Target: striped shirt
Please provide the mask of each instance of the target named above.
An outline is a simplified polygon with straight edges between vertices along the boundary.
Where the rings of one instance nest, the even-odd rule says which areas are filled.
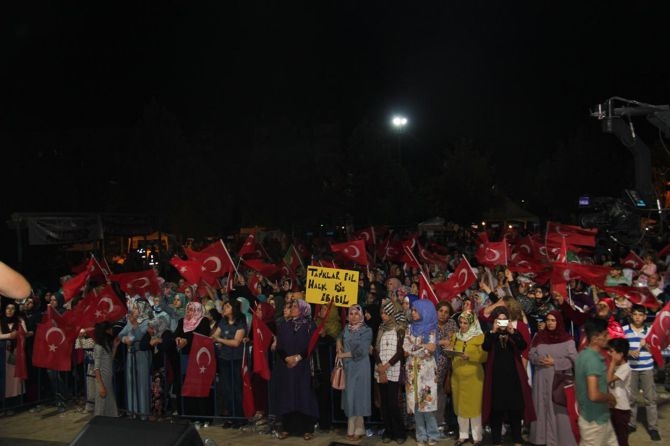
[[[648,327],[645,324],[639,332],[633,329],[632,325],[627,325],[623,327],[625,336],[628,340],[630,345],[630,352],[639,351],[639,356],[637,359],[633,358],[629,355],[628,361],[632,371],[652,370],[654,366],[654,361],[650,352],[646,349],[640,349],[640,341],[646,337],[648,331]]]

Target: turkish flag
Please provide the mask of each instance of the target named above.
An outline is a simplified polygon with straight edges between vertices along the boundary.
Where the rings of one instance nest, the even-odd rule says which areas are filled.
[[[546,239],[556,235],[565,237],[566,243],[576,245],[595,247],[596,243],[595,240],[598,230],[596,229],[587,229],[579,226],[567,225],[555,222],[547,222],[546,233]]]
[[[464,256],[457,266],[453,274],[446,280],[435,285],[436,292],[440,295],[440,299],[443,300],[447,299],[449,300],[468,289],[473,283],[477,281],[477,276],[469,263]]]
[[[402,258],[404,262],[405,263],[411,268],[416,268],[421,269],[421,265],[409,246],[403,245],[404,254]]]
[[[431,286],[430,283],[423,272],[420,273],[419,294],[419,298],[423,299],[427,299],[436,304],[439,302],[438,298]]]
[[[156,273],[153,269],[145,270],[144,271],[113,274],[109,276],[109,280],[118,282],[121,289],[131,296],[140,295],[138,296],[144,297],[147,292],[154,296],[160,295],[160,287]]]
[[[215,280],[223,276],[230,271],[236,271],[236,266],[222,240],[218,240],[202,250],[197,252],[189,249],[185,251],[189,259],[199,261],[202,265],[203,269],[202,278],[211,284]]]
[[[569,385],[564,387],[567,404],[567,409],[570,421],[571,429],[573,434],[575,438],[576,443],[579,444],[580,440],[580,433],[578,423],[579,413],[577,399],[576,401],[575,384]]]
[[[634,304],[642,305],[654,311],[658,310],[662,304],[656,298],[647,287],[634,287],[623,285],[620,286],[604,287],[604,291],[611,295],[614,294],[624,297]]]
[[[611,268],[599,265],[590,265],[574,263],[552,263],[551,282],[567,282],[574,279],[580,279],[589,284],[602,288],[605,280],[611,269]]]
[[[644,262],[636,253],[631,250],[621,262],[624,267],[636,270],[638,270],[643,266]]]
[[[376,245],[376,236],[374,227],[370,226],[369,228],[363,229],[355,233],[354,237],[357,239],[364,240],[366,245],[373,247]]]
[[[28,380],[28,373],[26,359],[26,350],[25,352],[26,333],[22,323],[18,323],[18,327],[16,341],[15,350],[14,348],[16,362],[15,364],[14,377],[24,380]]]
[[[507,265],[508,261],[507,246],[507,242],[505,240],[498,242],[482,241],[479,246],[475,254],[475,256],[479,264],[491,267],[498,265]]]
[[[169,262],[179,273],[187,282],[195,284],[199,283],[202,277],[203,273],[203,268],[202,263],[196,260],[183,260],[176,256],[174,256]]]
[[[214,380],[216,372],[216,356],[214,350],[214,343],[213,339],[195,332],[193,335],[193,342],[189,354],[186,374],[182,388],[181,396],[194,397],[206,397],[209,395],[211,386]]]
[[[303,266],[302,261],[298,252],[294,245],[290,245],[283,259],[283,263],[288,267],[294,272],[299,268],[297,267]]]
[[[91,259],[93,259],[92,266],[91,278],[98,279],[106,280],[111,273],[111,269],[106,259],[103,257],[99,260],[94,256],[92,254]]]
[[[336,244],[330,244],[333,253],[338,253],[355,263],[365,266],[369,264],[364,240],[353,240],[347,242]]]
[[[245,259],[243,262],[253,270],[260,273],[264,276],[268,277],[272,277],[280,273],[282,269],[281,266],[275,265],[276,264],[267,263],[262,260],[254,259]]]
[[[535,275],[543,272],[550,268],[548,264],[539,261],[532,257],[520,252],[514,252],[508,260],[508,269],[513,272],[528,274],[534,273]]]
[[[242,258],[251,256],[256,258],[258,255],[258,249],[255,238],[255,234],[249,234],[247,238],[241,248],[238,254],[238,257]]]
[[[255,412],[255,408],[253,390],[251,383],[251,374],[248,365],[248,358],[246,346],[245,345],[242,361],[242,382],[243,386],[242,393],[242,403],[243,413],[245,417],[249,418],[253,416]]]
[[[254,314],[252,318],[251,327],[253,331],[253,373],[257,374],[262,378],[266,380],[270,380],[270,372],[267,353],[273,341],[273,334],[261,318]]]
[[[33,347],[32,362],[34,366],[61,371],[67,371],[71,370],[71,357],[76,336],[74,331],[70,327],[62,326],[58,326],[55,322],[55,318],[51,318],[51,322],[43,323],[38,323]]]
[[[82,327],[88,328],[93,327],[97,324],[105,321],[114,322],[121,320],[128,312],[125,303],[121,302],[118,296],[110,284],[100,291],[92,290],[79,305],[83,305],[83,309]]]
[[[670,301],[657,314],[651,327],[647,333],[645,340],[650,347],[650,352],[659,367],[663,367],[664,361],[660,352],[665,349],[670,345]]]
[[[444,267],[447,263],[446,257],[429,251],[425,248],[420,245],[422,244],[417,243],[419,255],[418,256],[418,260],[424,263],[431,265],[438,265]]]
[[[254,296],[257,296],[261,294],[262,290],[262,275],[260,275],[256,273],[254,273],[249,280],[248,288]]]
[[[66,302],[70,301],[74,297],[82,292],[85,288],[86,284],[90,277],[93,269],[93,260],[90,258],[85,269],[74,277],[63,283],[62,288],[64,298]]]

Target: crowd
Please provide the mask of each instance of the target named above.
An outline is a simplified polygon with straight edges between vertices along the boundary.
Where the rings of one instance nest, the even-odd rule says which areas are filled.
[[[652,440],[659,440],[656,385],[657,372],[662,372],[645,340],[654,312],[617,294],[608,295],[603,288],[624,284],[647,288],[662,305],[665,300],[664,260],[645,252],[643,265],[636,270],[611,262],[602,288],[571,278],[564,293],[535,281],[533,276],[501,267],[476,266],[477,281],[451,299],[437,302],[419,297],[421,274],[426,274],[433,286],[449,279],[467,248],[459,247],[445,257],[445,263],[420,269],[391,261],[376,261],[361,271],[357,301],[347,308],[310,304],[305,299],[304,267],[294,276],[272,281],[251,269],[236,271],[234,286],[193,285],[184,280],[161,281],[159,293],[139,296],[114,286],[115,297],[125,304],[124,317],[79,328],[72,350],[72,371],[43,370],[30,364],[31,338],[40,322],[75,312],[82,299],[65,301],[62,290],[4,303],[0,320],[0,341],[5,341],[3,408],[9,411],[35,396],[35,387],[48,385],[61,408],[72,395],[74,382],[86,401],[85,410],[112,417],[124,414],[144,420],[157,420],[174,414],[189,417],[202,426],[223,418],[223,427],[268,424],[268,417],[278,417],[278,439],[299,435],[307,441],[315,436],[315,425],[327,430],[342,414],[346,422],[346,442],[360,442],[374,419],[382,423],[382,442],[403,444],[412,430],[418,446],[431,446],[452,435],[456,445],[481,444],[488,429],[493,445],[500,445],[507,432],[515,445],[527,441],[535,445],[627,444],[627,435],[637,429],[637,395],[642,393],[646,415],[646,428]],[[207,397],[182,396],[181,389],[190,359],[196,334],[213,339],[217,374],[214,389]],[[267,358],[271,373],[268,380],[257,372],[247,379],[254,365],[247,364],[258,341],[253,318],[260,319],[273,335]],[[335,364],[343,364],[344,390],[332,390],[330,379]],[[27,377],[19,378],[15,372],[17,349],[24,349],[28,364]],[[574,395],[561,386],[563,378],[574,383]],[[102,291],[108,283],[91,281],[87,286]],[[569,398],[576,399],[580,415],[575,414]],[[46,379],[37,385],[34,378],[46,372]],[[252,401],[247,400],[246,386],[253,388]]]

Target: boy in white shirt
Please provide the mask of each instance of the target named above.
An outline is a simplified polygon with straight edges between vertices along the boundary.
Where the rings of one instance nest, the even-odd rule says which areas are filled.
[[[628,439],[628,425],[631,415],[631,369],[627,361],[630,345],[628,340],[624,338],[616,338],[608,341],[609,350],[609,354],[611,358],[608,369],[608,376],[609,392],[615,397],[616,401],[615,407],[610,409],[611,420],[618,442],[619,446],[629,446]]]

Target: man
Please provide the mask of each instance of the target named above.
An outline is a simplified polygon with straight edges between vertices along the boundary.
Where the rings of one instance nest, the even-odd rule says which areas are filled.
[[[629,364],[632,371],[631,382],[631,392],[632,396],[631,407],[631,415],[629,427],[629,432],[634,432],[636,428],[637,410],[637,397],[641,389],[642,391],[646,409],[647,429],[652,441],[660,441],[661,438],[657,428],[658,415],[657,408],[657,395],[654,377],[654,361],[645,341],[649,327],[645,323],[647,316],[645,307],[641,305],[633,305],[631,311],[631,324],[623,326],[624,333],[630,344]]]
[[[31,287],[27,280],[19,273],[0,261],[0,295],[10,298],[19,300],[23,300],[31,295]]]
[[[579,411],[580,446],[602,445],[617,446],[618,442],[610,420],[610,407],[614,407],[616,403],[614,396],[608,392],[607,375],[607,367],[602,353],[607,346],[608,338],[608,328],[606,320],[599,318],[593,318],[586,321],[583,326],[588,345],[578,354],[575,366],[575,388]]]

